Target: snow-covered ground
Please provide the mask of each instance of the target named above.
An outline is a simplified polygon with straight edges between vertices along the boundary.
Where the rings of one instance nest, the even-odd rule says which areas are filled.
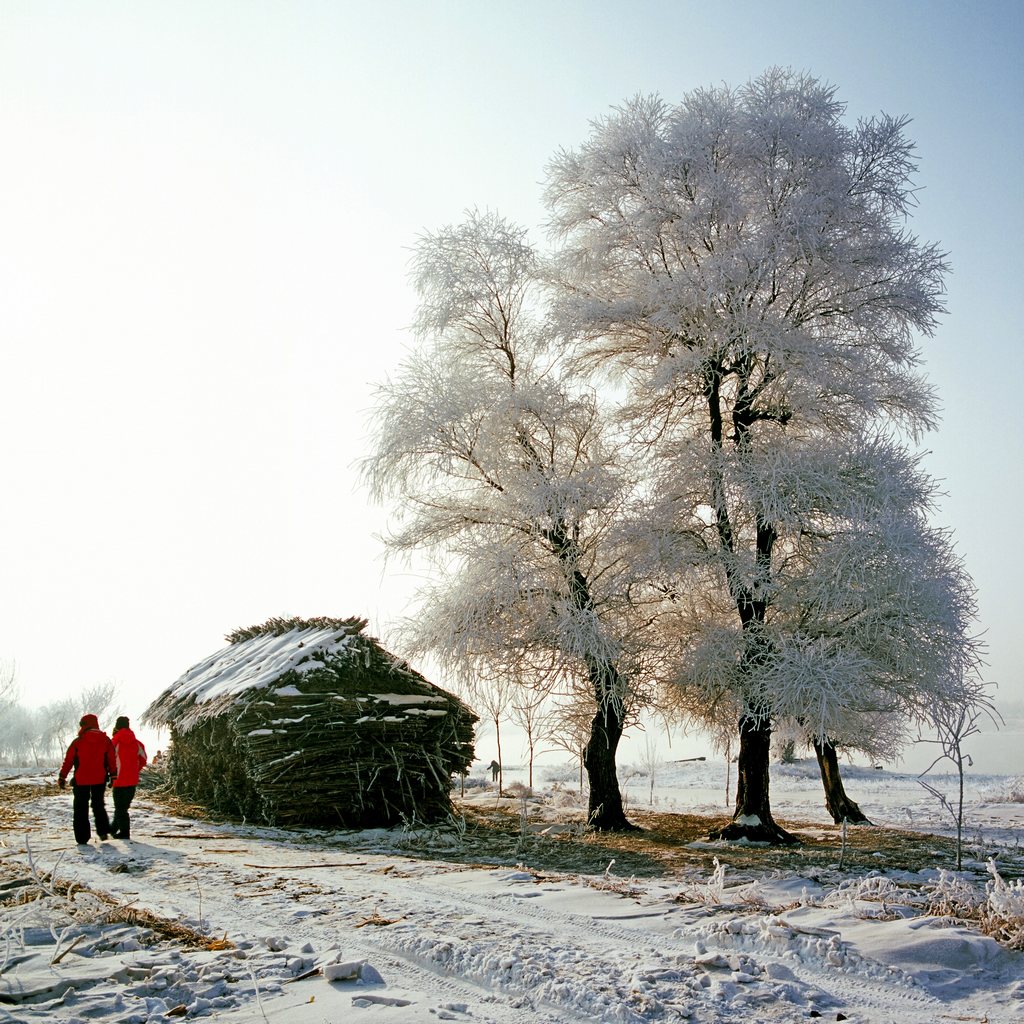
[[[47,794],[18,805],[25,817],[0,838],[0,1022],[137,1022],[199,1017],[236,1024],[410,1024],[439,1020],[502,1024],[601,1021],[790,1022],[814,1018],[860,1022],[1024,1021],[1024,953],[1007,950],[978,931],[926,916],[924,894],[940,870],[862,874],[765,872],[759,877],[731,872],[729,846],[718,845],[719,872],[628,877],[612,864],[591,874],[554,870],[534,853],[572,820],[571,769],[544,771],[547,800],[506,802],[531,809],[523,843],[499,857],[469,856],[460,830],[328,833],[229,825],[178,818],[141,796],[133,809],[133,840],[75,846],[70,827],[70,796]],[[980,893],[986,881],[983,859],[995,852],[1007,876],[1024,872],[1024,803],[1004,800],[1014,786],[1008,778],[984,776],[969,779],[967,881]],[[910,776],[848,768],[848,790],[877,824],[949,832],[947,813]],[[654,781],[654,810],[720,813],[725,801],[726,765],[698,762],[658,766]],[[773,796],[779,819],[826,823],[812,763],[773,767]],[[650,778],[625,767],[621,772],[632,808],[650,808]],[[475,772],[465,802],[480,811],[496,806],[495,790]],[[1003,897],[1024,901],[1019,883],[1010,883]],[[523,781],[522,771],[508,771],[505,786]],[[149,927],[164,920],[162,939]]]

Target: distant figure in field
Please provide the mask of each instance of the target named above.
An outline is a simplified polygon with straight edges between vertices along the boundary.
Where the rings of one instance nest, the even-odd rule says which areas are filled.
[[[489,766],[492,777],[492,781],[497,782],[499,778],[500,766],[498,762],[492,759]]]
[[[89,814],[90,804],[99,840],[106,840],[110,832],[110,824],[105,804],[105,791],[107,780],[116,774],[115,752],[110,738],[100,730],[97,715],[86,714],[81,718],[79,734],[69,747],[58,776],[59,788],[64,789],[68,774],[74,769],[72,780],[73,796],[73,828],[76,841],[79,845],[87,844],[91,837]]]
[[[130,824],[129,809],[135,794],[141,771],[147,762],[147,755],[143,744],[137,738],[131,729],[128,717],[122,715],[116,720],[113,737],[116,761],[116,774],[112,781],[114,812],[110,833],[113,838],[122,839],[130,839]]]

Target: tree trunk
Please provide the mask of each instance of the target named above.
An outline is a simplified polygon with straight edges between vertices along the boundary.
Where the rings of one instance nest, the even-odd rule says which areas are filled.
[[[769,656],[768,642],[763,632],[771,589],[773,551],[777,536],[774,524],[758,509],[756,515],[755,562],[758,569],[758,582],[754,585],[737,570],[735,560],[737,537],[729,510],[728,492],[722,470],[717,468],[712,475],[712,492],[717,530],[730,592],[735,602],[744,637],[741,673],[746,679],[754,679],[764,667]],[[711,839],[745,840],[775,844],[792,844],[799,841],[775,823],[770,809],[769,780],[771,721],[768,709],[749,706],[739,720],[738,776],[734,817],[728,825],[711,833]],[[753,396],[741,367],[733,409],[733,440],[738,452],[747,450],[750,429],[758,417],[752,408]],[[711,367],[706,379],[710,434],[714,451],[723,451],[724,431],[721,387],[724,375],[730,371],[719,363]]]
[[[739,719],[739,747],[736,803],[733,820],[723,828],[712,832],[710,839],[736,840],[741,839],[778,845],[798,843],[795,836],[781,828],[772,817],[769,796],[769,776],[771,725],[766,717],[750,713]]]
[[[499,799],[503,791],[503,769],[500,734],[500,721],[499,716],[495,715],[494,719],[496,740],[498,768],[498,793]]]
[[[815,738],[813,743],[818,762],[825,795],[826,808],[837,825],[845,821],[850,824],[872,824],[859,807],[846,793],[841,777],[835,744],[829,739],[820,740]]]
[[[638,831],[638,827],[631,824],[625,817],[616,771],[616,750],[624,728],[625,711],[622,702],[626,689],[614,664],[598,655],[584,656],[596,710],[583,758],[589,781],[588,826],[599,831]],[[572,539],[563,521],[559,521],[557,527],[548,531],[547,537],[563,566],[572,606],[582,615],[593,616],[595,608],[587,577],[579,568],[580,557],[576,542]]]
[[[623,731],[622,713],[613,706],[606,706],[597,710],[592,722],[590,738],[583,755],[589,782],[588,826],[599,831],[635,831],[639,829],[626,819],[616,773],[616,750]]]

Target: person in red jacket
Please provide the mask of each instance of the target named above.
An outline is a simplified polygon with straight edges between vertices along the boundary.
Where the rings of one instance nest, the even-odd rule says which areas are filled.
[[[113,792],[114,813],[110,833],[113,838],[122,839],[130,839],[130,819],[128,811],[134,797],[141,770],[147,764],[147,755],[143,744],[137,738],[131,729],[128,717],[120,716],[116,721],[112,739],[115,751],[116,771],[112,784]]]
[[[91,804],[93,817],[100,840],[106,840],[110,832],[110,825],[104,799],[106,781],[116,773],[114,747],[109,737],[100,730],[97,715],[87,714],[81,718],[79,734],[69,747],[59,774],[59,787],[64,789],[69,772],[74,768],[73,785],[73,826],[76,842],[82,846],[90,841],[89,809]]]

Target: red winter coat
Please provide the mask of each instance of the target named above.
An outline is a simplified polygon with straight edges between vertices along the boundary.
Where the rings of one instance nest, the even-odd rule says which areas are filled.
[[[77,738],[70,744],[59,774],[60,781],[64,781],[73,767],[74,769],[73,784],[85,786],[104,784],[116,771],[114,748],[110,738],[98,728],[98,724],[89,724],[82,727]],[[95,716],[87,716],[95,722]]]
[[[113,743],[116,760],[116,772],[113,784],[114,788],[138,785],[141,769],[147,764],[147,756],[144,746],[137,738],[131,729],[126,727],[118,730],[113,734]]]

